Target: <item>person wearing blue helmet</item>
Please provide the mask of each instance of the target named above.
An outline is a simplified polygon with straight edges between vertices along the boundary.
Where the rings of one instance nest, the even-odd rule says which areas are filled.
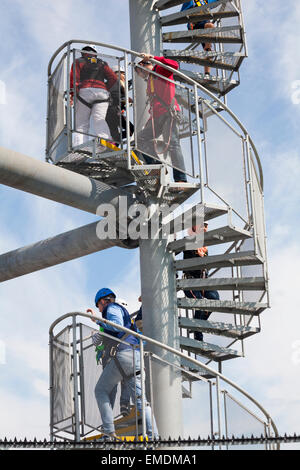
[[[105,337],[104,345],[106,342],[105,351],[104,369],[95,387],[95,395],[103,425],[103,434],[114,438],[116,437],[114,425],[113,407],[111,401],[111,395],[117,385],[123,380],[130,393],[131,398],[136,404],[138,410],[141,414],[142,409],[141,386],[139,340],[133,335],[128,334],[113,326],[104,323],[95,319],[94,321],[103,328],[103,332],[112,337],[112,342]],[[110,288],[102,288],[96,293],[95,300],[95,304],[103,318],[108,320],[118,325],[132,330],[137,332],[138,330],[132,322],[129,314],[124,306],[116,302],[116,295]],[[152,429],[151,409],[145,402],[146,420],[146,431],[149,437],[158,437],[155,421]],[[103,341],[103,336],[99,333],[93,334],[93,343],[96,345]],[[87,312],[96,315],[92,309],[88,309]],[[117,341],[122,339],[124,342]]]

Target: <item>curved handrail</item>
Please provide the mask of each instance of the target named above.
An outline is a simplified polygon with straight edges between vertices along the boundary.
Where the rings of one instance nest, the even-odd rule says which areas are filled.
[[[261,190],[263,191],[264,184],[262,167],[260,159],[257,150],[253,141],[250,135],[247,130],[238,118],[230,109],[230,108],[217,97],[213,93],[197,82],[183,73],[177,70],[175,74],[184,79],[188,83],[199,88],[202,92],[206,94],[216,102],[227,112],[240,128],[244,134],[245,137],[248,137],[249,141],[254,153],[256,160],[259,172]],[[48,66],[48,77],[52,76],[51,75],[51,68],[54,61],[57,56],[64,48],[69,47],[73,43],[89,44],[93,41],[91,41],[73,39],[66,42],[55,51],[50,60]],[[100,42],[92,42],[97,46],[104,47],[117,50],[124,53],[131,54],[137,57],[142,57],[141,53],[122,47]],[[174,69],[154,59],[150,59],[154,63],[162,66],[166,69],[174,73]]]
[[[141,341],[145,341],[161,348],[176,355],[181,358],[187,359],[187,356],[183,353],[173,348],[158,341],[133,331],[101,317],[80,312],[72,312],[63,315],[54,321],[49,328],[49,335],[53,336],[53,330],[58,323],[69,317],[82,316],[94,320],[99,320],[103,323],[116,328],[126,333],[134,336]],[[259,408],[273,428],[275,438],[279,436],[277,428],[273,420],[267,411],[247,392],[232,381],[220,373],[209,367],[205,364],[188,356],[188,360],[192,363],[204,369],[225,382],[243,395]]]

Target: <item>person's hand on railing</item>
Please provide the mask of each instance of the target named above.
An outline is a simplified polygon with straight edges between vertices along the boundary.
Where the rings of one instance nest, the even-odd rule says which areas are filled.
[[[143,59],[147,61],[153,59],[154,57],[154,56],[150,54],[142,53],[141,55]]]
[[[96,314],[93,309],[87,309],[86,312],[89,313],[95,317],[96,317]],[[91,318],[92,321],[96,323],[97,319],[95,318]]]

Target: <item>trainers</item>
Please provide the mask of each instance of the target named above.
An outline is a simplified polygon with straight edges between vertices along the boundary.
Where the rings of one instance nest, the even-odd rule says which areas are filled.
[[[130,413],[130,405],[122,404],[121,404],[120,409],[120,413],[125,417],[129,415]]]
[[[102,434],[102,436],[97,439],[96,438],[96,442],[111,442],[117,440],[119,440],[115,433],[112,433],[108,434]]]

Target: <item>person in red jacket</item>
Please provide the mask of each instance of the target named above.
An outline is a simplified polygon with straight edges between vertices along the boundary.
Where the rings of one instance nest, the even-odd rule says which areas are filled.
[[[111,134],[106,119],[106,115],[109,104],[111,101],[118,101],[118,92],[119,88],[117,84],[118,80],[116,75],[110,68],[107,63],[98,58],[96,49],[93,46],[89,45],[82,48],[82,56],[75,61],[75,91],[76,95],[75,124],[75,132],[73,142],[74,146],[80,145],[89,139],[87,134],[92,133],[105,139],[111,140]],[[70,72],[71,102],[73,102],[74,84],[74,63]]]
[[[138,64],[135,69],[138,75],[145,80],[147,80],[147,94],[150,101],[150,117],[143,129],[137,135],[138,148],[142,151],[159,158],[157,149],[156,140],[160,135],[163,135],[165,147],[162,153],[169,151],[171,158],[173,167],[173,175],[175,182],[187,182],[185,170],[184,160],[180,144],[178,121],[176,115],[181,110],[175,97],[175,84],[173,83],[174,77],[172,72],[159,65],[154,65],[150,59],[154,59],[176,70],[180,67],[176,61],[162,57],[153,56],[148,54],[142,54],[143,59]],[[143,154],[146,164],[154,164],[158,162],[155,159]],[[149,73],[152,71],[163,77],[161,79],[156,75]],[[163,79],[165,76],[167,80]]]

